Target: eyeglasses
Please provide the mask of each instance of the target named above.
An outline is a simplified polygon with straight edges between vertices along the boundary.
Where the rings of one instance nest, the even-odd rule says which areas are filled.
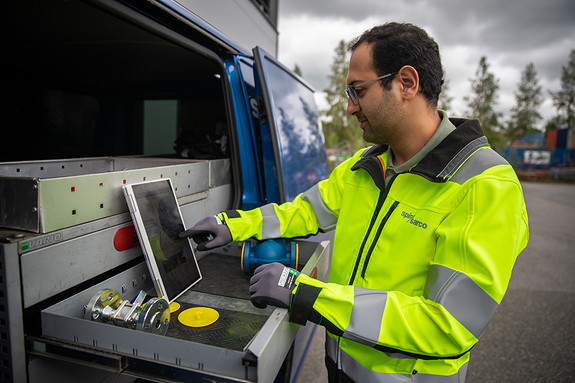
[[[352,85],[348,85],[345,91],[346,94],[353,103],[355,105],[359,105],[359,97],[358,99],[357,89],[361,87],[364,87],[369,84],[376,81],[389,77],[396,74],[398,72],[393,72],[381,76],[375,79],[363,82],[358,84]]]

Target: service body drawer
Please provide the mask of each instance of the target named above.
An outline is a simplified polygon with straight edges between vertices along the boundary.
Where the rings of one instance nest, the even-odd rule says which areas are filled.
[[[152,334],[84,319],[84,307],[99,290],[106,288],[113,289],[121,293],[123,299],[130,299],[141,289],[150,289],[150,280],[145,262],[139,264],[103,282],[93,286],[42,311],[42,337],[30,339],[29,345],[33,353],[85,364],[119,373],[161,380],[169,377],[170,381],[188,381],[203,376],[216,381],[251,381],[270,382],[274,380],[296,336],[299,326],[288,322],[288,311],[270,306],[263,310],[255,308],[249,300],[249,276],[241,271],[238,243],[217,252],[210,252],[198,261],[203,274],[203,280],[177,300],[182,306],[179,311],[172,313],[169,329],[165,336]],[[317,242],[298,241],[301,262],[307,262],[297,267],[304,273],[324,280],[327,276],[329,257],[329,241]],[[182,310],[193,306],[204,306],[216,309],[221,314],[217,322],[205,328],[189,328],[179,323],[177,316]]]

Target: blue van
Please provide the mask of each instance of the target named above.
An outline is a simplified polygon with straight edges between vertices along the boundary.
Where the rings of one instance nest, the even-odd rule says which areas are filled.
[[[99,371],[119,373],[128,368],[130,375],[183,381],[204,371],[211,381],[254,381],[280,370],[289,377],[291,359],[276,359],[266,374],[261,372],[263,355],[250,355],[244,350],[267,343],[259,339],[243,346],[239,378],[224,361],[235,352],[203,348],[212,363],[220,359],[221,371],[215,371],[202,361],[191,367],[178,356],[171,362],[164,360],[164,354],[173,352],[157,338],[141,338],[149,347],[129,346],[131,351],[122,351],[125,345],[84,336],[101,332],[104,339],[119,330],[104,324],[94,324],[85,332],[60,334],[84,323],[73,318],[85,295],[104,283],[114,283],[128,291],[146,279],[143,274],[131,280],[131,272],[142,260],[137,241],[130,243],[130,218],[123,200],[111,199],[126,180],[172,177],[187,227],[209,214],[229,209],[251,209],[270,202],[287,202],[328,175],[323,133],[312,87],[260,47],[246,50],[174,0],[30,0],[3,3],[2,22],[4,37],[2,44],[4,100],[1,104],[4,127],[0,155],[0,250],[2,310],[3,357],[0,371],[5,381],[46,381],[47,372],[72,374],[75,368],[86,382],[103,380]],[[278,330],[293,332],[293,326],[282,320],[272,330],[272,317],[285,316],[281,311],[269,316],[264,328],[278,344],[289,350],[291,343],[276,337]],[[317,243],[302,243],[300,253],[308,258],[328,252]],[[118,333],[120,338],[138,338],[134,331]],[[313,273],[326,271],[317,264]],[[62,334],[65,342],[53,340]],[[119,283],[120,276],[129,282]]]

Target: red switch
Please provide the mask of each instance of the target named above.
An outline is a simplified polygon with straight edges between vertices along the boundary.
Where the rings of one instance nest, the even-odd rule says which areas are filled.
[[[118,251],[123,251],[139,245],[139,242],[135,228],[133,225],[131,225],[118,229],[115,234],[113,241],[115,249]]]

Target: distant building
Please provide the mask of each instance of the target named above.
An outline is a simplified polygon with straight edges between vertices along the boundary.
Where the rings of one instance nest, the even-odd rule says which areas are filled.
[[[575,180],[575,128],[566,128],[562,129],[554,130],[532,134],[513,141],[512,146],[499,149],[499,151],[510,163],[516,170],[519,176],[524,179],[545,178],[568,180],[572,181]]]
[[[552,130],[545,132],[545,146],[550,148],[563,149],[575,149],[575,128],[568,129],[564,128],[565,129]]]

